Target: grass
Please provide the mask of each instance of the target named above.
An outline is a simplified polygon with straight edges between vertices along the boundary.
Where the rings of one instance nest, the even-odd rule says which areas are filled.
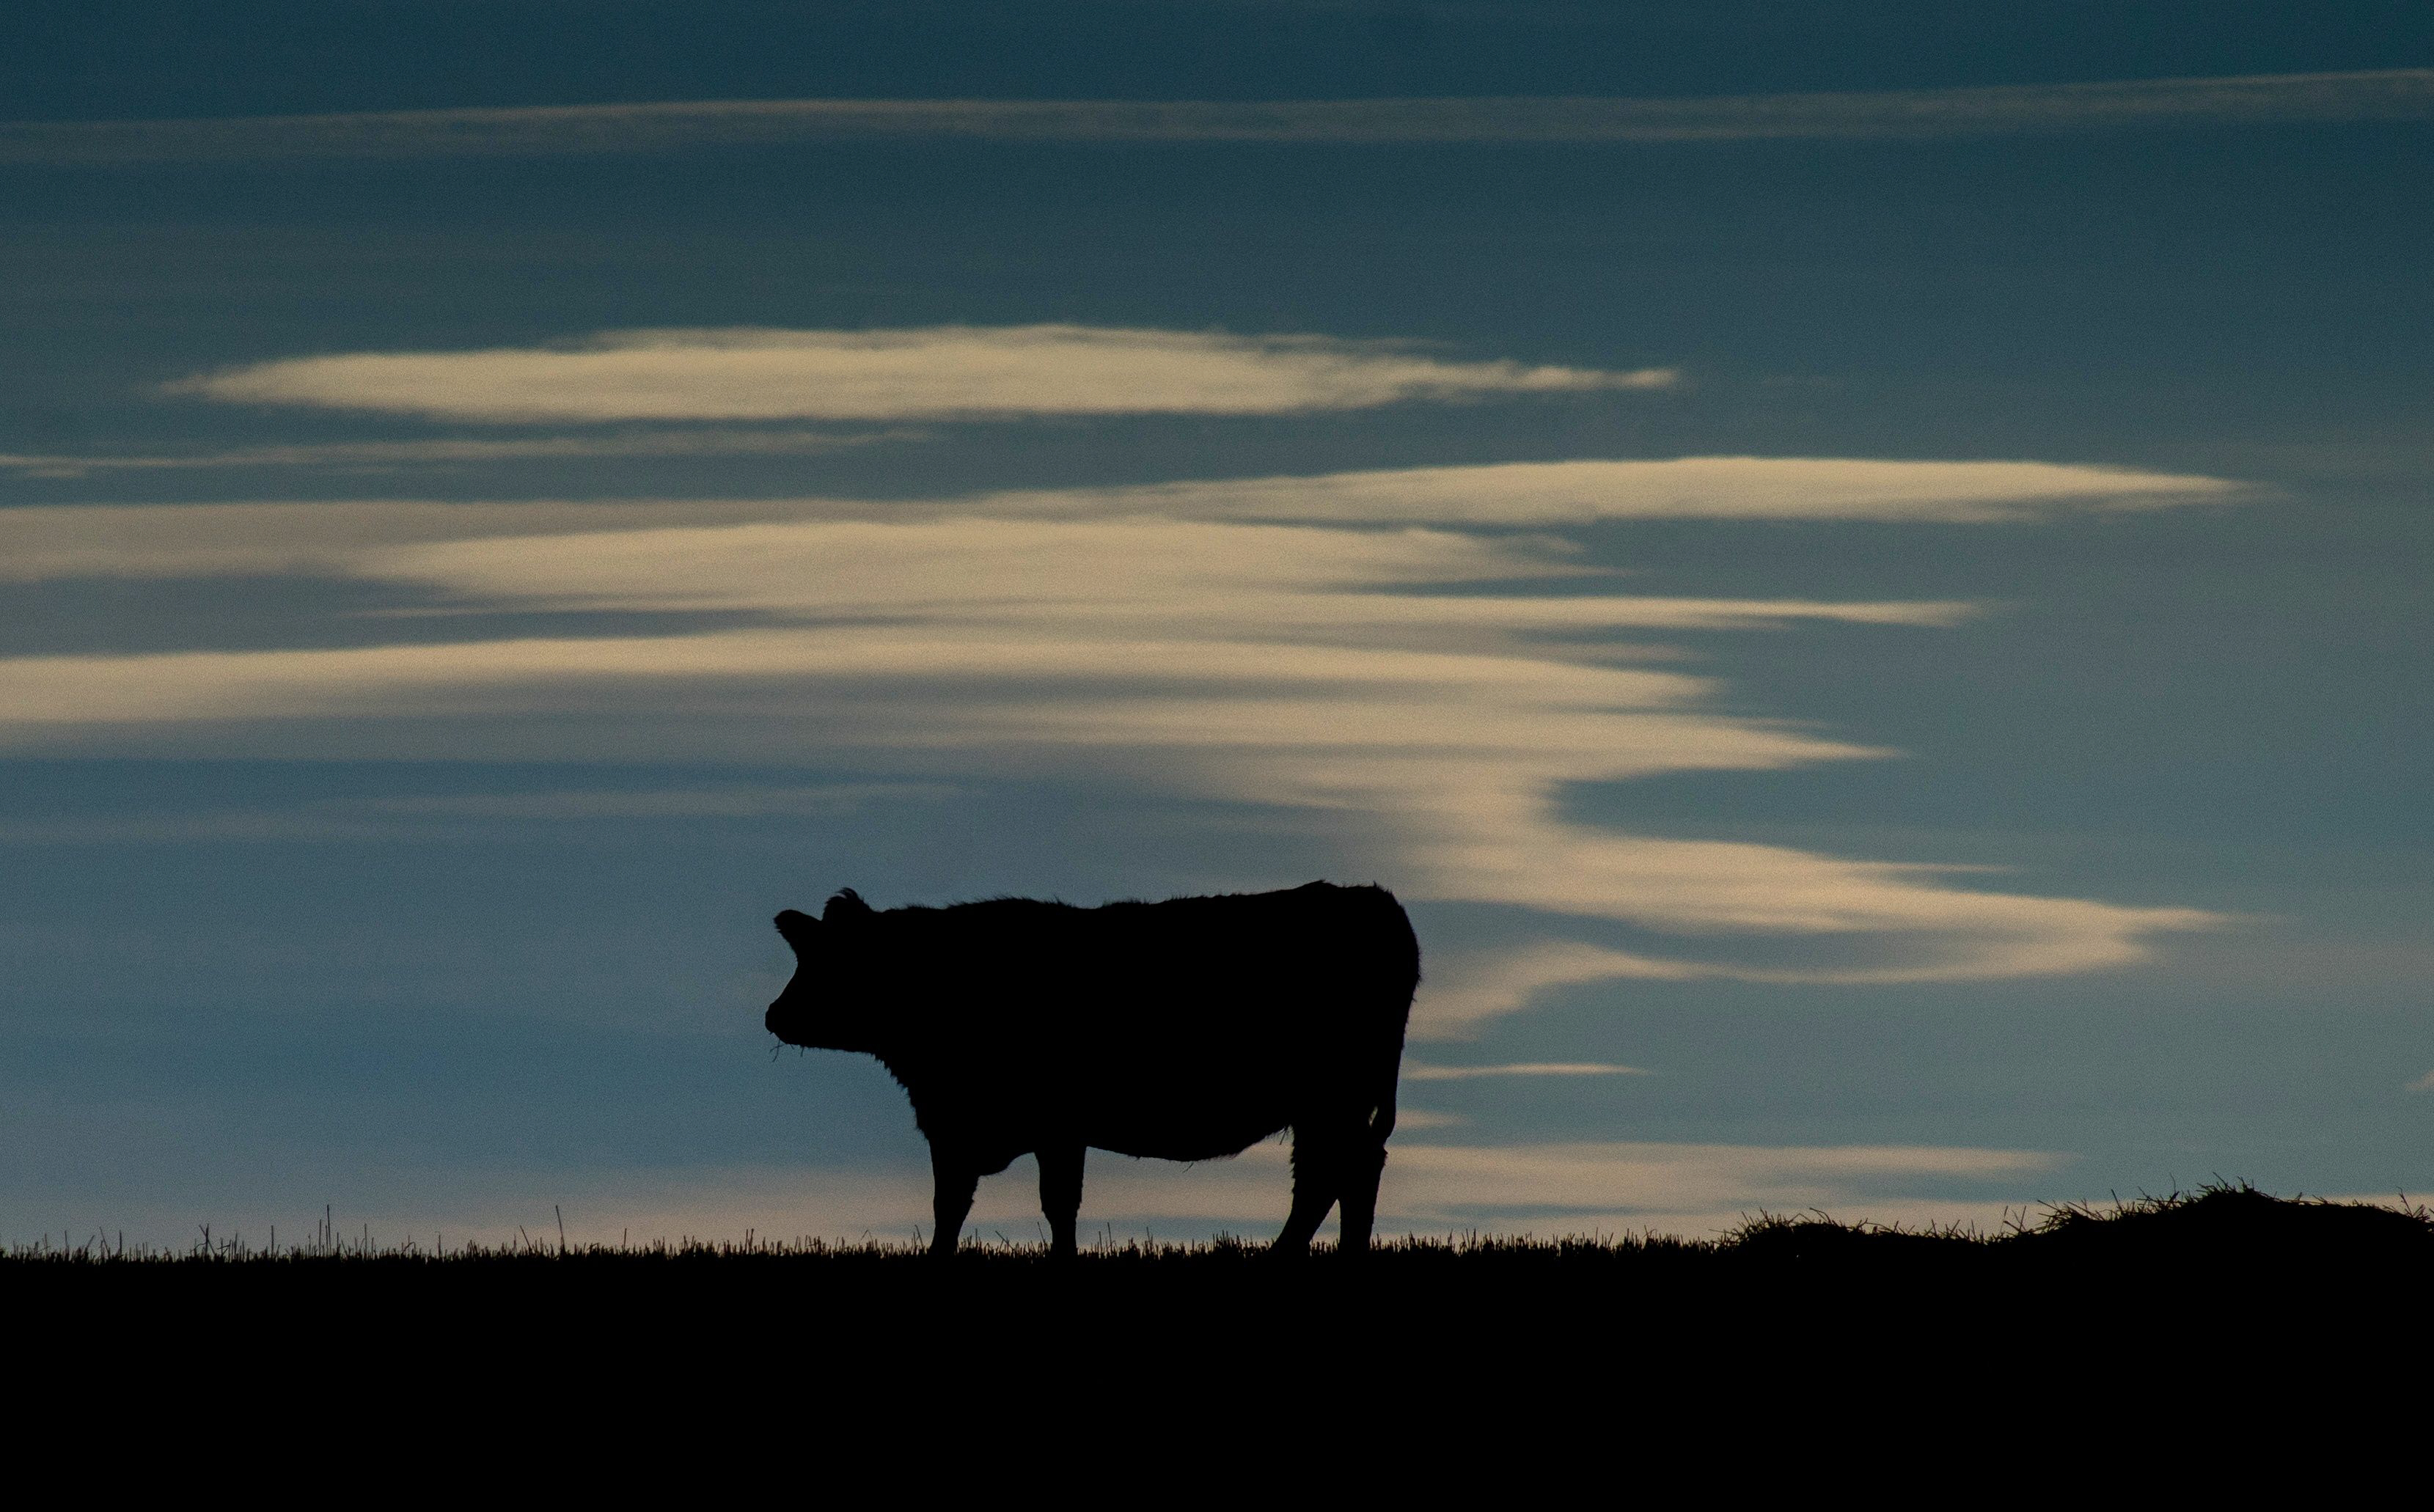
[[[1589,1268],[1674,1268],[1725,1275],[1845,1265],[1903,1269],[1929,1263],[2018,1275],[2043,1269],[2207,1261],[2215,1263],[2434,1264],[2434,1209],[2273,1196],[2245,1183],[2213,1183],[2190,1193],[2060,1205],[1995,1231],[1840,1222],[1824,1213],[1760,1214],[1712,1240],[1652,1234],[1616,1237],[1411,1236],[1382,1240],[1363,1263],[1375,1277],[1559,1274]],[[763,1238],[570,1245],[560,1230],[503,1244],[425,1248],[413,1239],[390,1246],[338,1231],[326,1216],[308,1240],[283,1245],[214,1236],[207,1227],[186,1246],[132,1246],[95,1235],[77,1245],[45,1238],[0,1251],[0,1284],[26,1284],[43,1275],[241,1273],[290,1277],[417,1273],[737,1272],[780,1269],[798,1274],[1004,1277],[1046,1273],[1171,1279],[1294,1275],[1300,1268],[1267,1255],[1263,1241],[1229,1235],[1201,1244],[1102,1239],[1071,1266],[1057,1266],[1039,1246],[969,1238],[949,1267],[935,1266],[911,1243]],[[1343,1266],[1323,1244],[1310,1263]]]
[[[136,1381],[188,1431],[342,1435],[442,1418],[427,1435],[616,1421],[634,1443],[868,1447],[911,1420],[1133,1422],[1129,1443],[1180,1454],[1197,1422],[1280,1422],[1279,1414],[1380,1411],[1412,1424],[1404,1452],[1429,1457],[1506,1443],[1594,1442],[1626,1423],[1651,1454],[1694,1443],[1714,1423],[1846,1429],[1854,1444],[1896,1426],[1966,1418],[1983,1432],[2045,1413],[2153,1426],[2177,1404],[2365,1390],[2406,1356],[2434,1263],[2434,1211],[2279,1198],[2226,1184],[2098,1206],[2071,1204],[1995,1233],[1843,1224],[1817,1214],[1759,1216],[1721,1239],[1401,1238],[1354,1263],[1328,1253],[1278,1263],[1256,1242],[1105,1243],[1060,1265],[1031,1246],[974,1243],[942,1265],[904,1245],[771,1240],[567,1246],[554,1233],[437,1252],[331,1228],[275,1249],[206,1234],[179,1249],[39,1243],[0,1255],[0,1314],[10,1322],[11,1379],[66,1403]],[[624,1441],[592,1450],[623,1464]],[[876,1415],[895,1427],[846,1429]]]

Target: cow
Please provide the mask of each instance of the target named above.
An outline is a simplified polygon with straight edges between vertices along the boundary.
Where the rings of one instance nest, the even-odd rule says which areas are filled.
[[[1366,1249],[1395,1109],[1401,1050],[1419,971],[1419,948],[1405,910],[1385,888],[1314,882],[1290,890],[1083,906],[1017,898],[875,911],[849,888],[828,900],[818,919],[789,908],[774,919],[798,965],[765,1016],[765,1026],[786,1044],[873,1054],[904,1088],[931,1149],[934,1184],[933,1256],[952,1254],[981,1176],[997,1174],[1024,1153],[1036,1155],[1053,1256],[1073,1256],[1087,1149],[1191,1162],[1230,1156],[1290,1127],[1293,1139],[1292,1210],[1273,1250],[1304,1253],[1330,1208],[1341,1204],[1340,1251]]]

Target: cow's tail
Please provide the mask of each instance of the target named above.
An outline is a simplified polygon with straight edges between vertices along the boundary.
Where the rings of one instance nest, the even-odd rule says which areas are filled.
[[[1417,976],[1415,950],[1411,983],[1403,987],[1391,1027],[1391,1033],[1385,1040],[1374,1075],[1369,1133],[1376,1145],[1380,1148],[1395,1130],[1401,1061],[1407,1035],[1409,1009]]]
[[[1410,1014],[1421,976],[1420,947],[1405,910],[1391,893],[1380,887],[1377,891],[1389,918],[1381,920],[1392,965],[1384,1007],[1392,1034],[1383,1048],[1382,1065],[1377,1076],[1367,1133],[1380,1150],[1395,1129],[1400,1065]]]
[[[1385,906],[1380,952],[1368,975],[1372,1017],[1358,1031],[1367,1047],[1359,1058],[1360,1074],[1366,1082],[1359,1106],[1364,1117],[1352,1149],[1346,1152],[1340,1177],[1341,1225],[1339,1246],[1345,1252],[1357,1254],[1369,1248],[1387,1156],[1386,1144],[1395,1128],[1401,1056],[1418,976],[1418,949],[1407,917],[1389,893],[1378,888],[1377,899]]]
[[[1368,1143],[1381,1148],[1395,1130],[1397,1120],[1397,1096],[1399,1073],[1399,1055],[1397,1061],[1386,1069],[1385,1074],[1373,1080],[1371,1096],[1367,1099],[1368,1114],[1365,1134]]]

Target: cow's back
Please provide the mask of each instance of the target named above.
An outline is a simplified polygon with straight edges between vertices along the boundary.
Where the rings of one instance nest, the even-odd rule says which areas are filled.
[[[1418,946],[1403,909],[1384,888],[1315,883],[1289,891],[1108,904],[1092,910],[1017,901],[962,905],[932,914],[928,960],[914,964],[938,998],[908,1008],[937,1017],[929,1080],[951,1080],[954,1108],[906,1077],[930,1129],[942,1118],[984,1126],[1017,1152],[1057,1138],[1136,1155],[1196,1160],[1233,1153],[1289,1125],[1390,1101],[1418,967]]]
[[[1321,882],[1285,892],[1112,905],[1090,912],[1103,961],[1073,1005],[1077,1076],[1059,1088],[1092,1126],[1088,1143],[1134,1154],[1197,1160],[1234,1152],[1284,1127],[1339,1108],[1390,1098],[1418,969],[1416,943],[1401,906],[1380,887],[1340,887]]]

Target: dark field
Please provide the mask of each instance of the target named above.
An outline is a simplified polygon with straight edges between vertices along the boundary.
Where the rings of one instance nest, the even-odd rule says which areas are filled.
[[[831,1333],[886,1335],[999,1314],[1011,1325],[1053,1308],[1060,1327],[1198,1326],[1231,1315],[1273,1318],[1311,1310],[1342,1326],[1384,1325],[1397,1316],[1571,1326],[1628,1319],[1635,1332],[1688,1332],[1796,1315],[1824,1327],[1861,1300],[1879,1317],[1930,1308],[1976,1313],[2117,1298],[2152,1309],[2185,1297],[2315,1312],[2340,1301],[2395,1287],[2413,1296],[2434,1276],[2434,1211],[2278,1198],[2244,1186],[2215,1186],[2191,1194],[2051,1210],[2042,1221],[2003,1232],[1926,1231],[1839,1223],[1819,1215],[1761,1217],[1723,1239],[1397,1239],[1361,1256],[1271,1257],[1260,1241],[1222,1239],[1208,1245],[1103,1244],[1059,1263],[1038,1246],[972,1244],[943,1263],[904,1246],[784,1242],[571,1246],[539,1236],[502,1247],[387,1247],[328,1230],[275,1252],[209,1236],[184,1250],[130,1251],[96,1239],[69,1249],[51,1240],[0,1256],[0,1295],[19,1316],[253,1318],[360,1314],[468,1324],[491,1316],[527,1321],[608,1306],[630,1324],[758,1326],[814,1314]]]
[[[257,1455],[314,1452],[349,1469],[477,1457],[615,1493],[629,1464],[657,1475],[800,1473],[830,1489],[843,1463],[925,1484],[1032,1473],[1034,1443],[1134,1485],[1249,1493],[1250,1454],[1299,1468],[1314,1436],[1335,1458],[1321,1483],[1348,1495],[1384,1473],[1423,1494],[1442,1466],[1492,1485],[1504,1462],[1692,1467],[1721,1482],[1877,1463],[1980,1479],[2021,1453],[2119,1465],[2212,1434],[2228,1452],[2250,1435],[2286,1446],[2305,1414],[2340,1412],[2352,1431],[2419,1402],[2421,1316],[2434,1261],[2434,1212],[2299,1201],[2224,1187],[2101,1210],[2061,1209],[2037,1227],[1993,1236],[1861,1228],[1813,1219],[1765,1219],[1721,1242],[1397,1241],[1364,1256],[1272,1260],[1255,1244],[1103,1247],[1060,1265],[1036,1249],[971,1246],[941,1263],[901,1247],[800,1245],[385,1252],[327,1236],[273,1256],[215,1246],[145,1257],[38,1247],[0,1259],[12,1381],[39,1424],[144,1403],[145,1456],[236,1468]]]

